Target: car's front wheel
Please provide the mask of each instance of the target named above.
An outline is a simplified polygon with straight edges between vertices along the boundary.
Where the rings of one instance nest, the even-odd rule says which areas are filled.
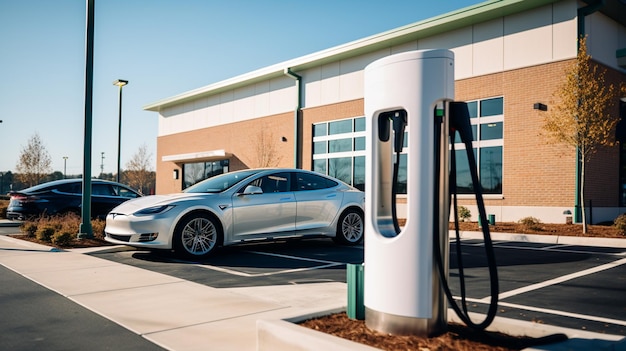
[[[359,243],[363,240],[364,232],[364,225],[363,214],[361,211],[354,209],[349,209],[342,214],[337,225],[336,235],[334,239],[336,243],[344,245],[355,245]]]
[[[188,257],[199,258],[209,256],[216,249],[219,244],[221,235],[221,230],[216,220],[207,214],[203,213],[196,213],[183,218],[179,223],[176,229],[174,240],[175,251],[180,254]]]

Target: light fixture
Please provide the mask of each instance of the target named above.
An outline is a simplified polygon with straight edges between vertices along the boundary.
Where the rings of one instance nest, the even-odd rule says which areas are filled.
[[[542,103],[534,103],[533,108],[533,109],[543,111],[547,111],[548,109],[547,105],[546,105]]]
[[[178,169],[174,169],[173,172],[173,179],[177,180],[178,178],[179,180],[179,171]]]
[[[113,84],[114,85],[121,87],[124,86],[128,84],[128,80],[126,80],[118,79],[114,81]]]

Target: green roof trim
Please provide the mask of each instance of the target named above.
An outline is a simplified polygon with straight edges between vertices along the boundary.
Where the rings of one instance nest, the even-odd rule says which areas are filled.
[[[560,0],[490,0],[481,3],[450,12],[361,39],[257,70],[158,101],[144,106],[144,110],[157,112],[164,108],[176,105],[200,98],[217,94],[222,92],[284,75],[284,69],[290,68],[293,72],[353,57],[408,42],[424,38],[525,11],[557,2]]]

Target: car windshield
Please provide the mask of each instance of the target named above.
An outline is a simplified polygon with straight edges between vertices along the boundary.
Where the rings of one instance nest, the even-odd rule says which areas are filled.
[[[226,190],[250,176],[259,172],[258,170],[246,170],[234,172],[226,173],[206,179],[182,191],[186,193],[217,193]]]

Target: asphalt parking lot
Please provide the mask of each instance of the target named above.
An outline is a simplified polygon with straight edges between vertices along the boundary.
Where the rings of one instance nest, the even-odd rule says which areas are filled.
[[[570,328],[617,335],[626,335],[626,301],[623,297],[626,290],[626,249],[501,241],[494,244],[498,269],[500,298],[498,306],[498,316],[560,326]],[[358,264],[363,262],[363,246],[338,246],[328,239],[309,240],[241,245],[222,249],[210,258],[195,262],[180,259],[167,251],[149,251],[123,250],[115,252],[93,254],[102,258],[173,276],[217,288],[225,288],[346,281],[346,263]],[[464,240],[462,244],[469,310],[484,313],[489,299],[489,285],[488,272],[485,266],[483,243],[479,240]],[[456,256],[452,253],[450,261],[450,283],[453,293],[458,292],[458,274]],[[389,274],[404,274],[401,270]],[[451,252],[455,251],[453,242]]]

